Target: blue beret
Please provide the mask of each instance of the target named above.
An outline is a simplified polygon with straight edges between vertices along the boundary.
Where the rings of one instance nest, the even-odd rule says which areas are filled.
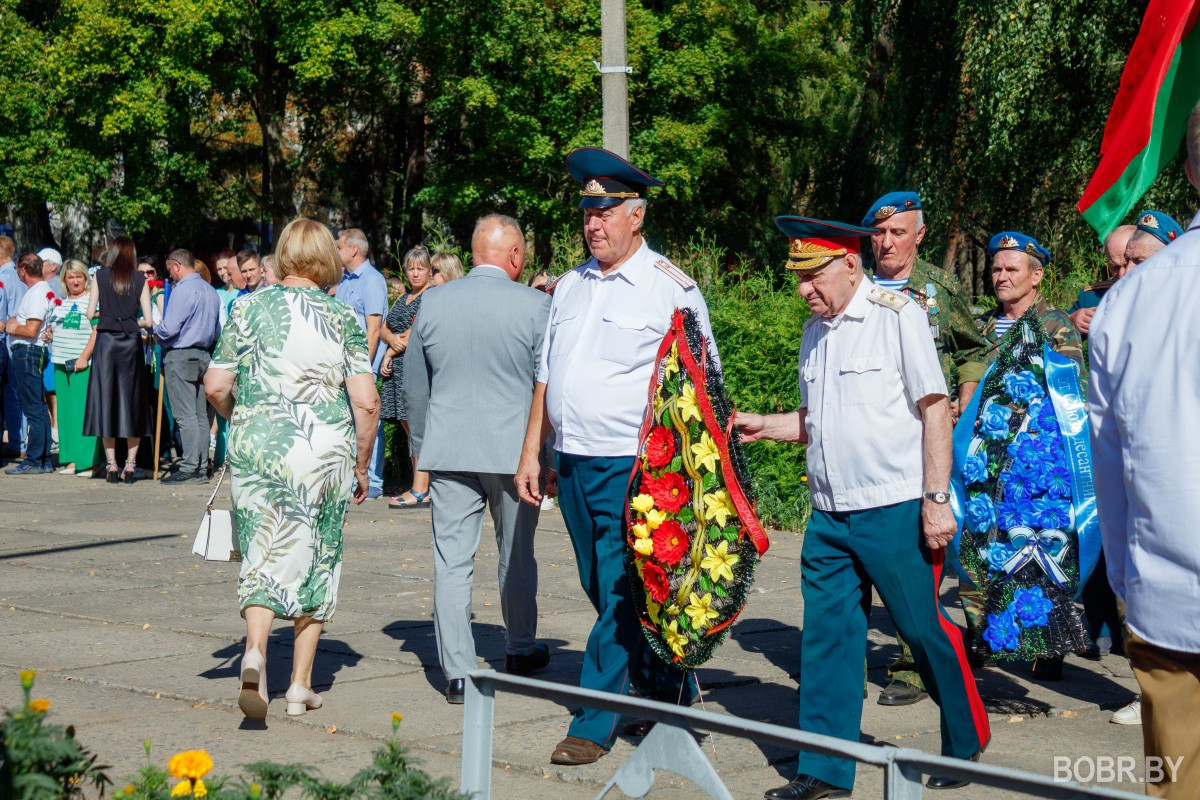
[[[1023,233],[1012,231],[1006,231],[997,234],[991,238],[988,247],[989,258],[995,256],[998,251],[1013,250],[1024,252],[1034,257],[1045,267],[1052,259],[1050,251],[1034,238]]]
[[[1162,212],[1151,210],[1145,210],[1138,215],[1137,229],[1149,233],[1162,242],[1168,245],[1184,232],[1181,226],[1170,216]]]
[[[907,211],[918,210],[922,208],[921,200],[917,193],[910,191],[896,191],[885,194],[874,202],[868,210],[862,221],[862,226],[870,226],[889,218],[894,214]]]
[[[571,177],[583,185],[579,208],[606,208],[618,205],[628,199],[645,197],[647,187],[666,185],[619,156],[602,148],[584,147],[572,151],[566,158],[567,170]]]
[[[851,253],[859,253],[862,248],[862,238],[878,234],[875,228],[856,226],[852,224],[814,219],[801,216],[785,215],[775,217],[776,226],[791,240],[787,268],[791,270],[808,271],[818,269],[838,257]]]

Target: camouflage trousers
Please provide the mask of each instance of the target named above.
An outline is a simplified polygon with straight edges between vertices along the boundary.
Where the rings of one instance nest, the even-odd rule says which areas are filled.
[[[916,667],[910,648],[898,635],[897,642],[900,648],[900,656],[887,667],[889,680],[897,680],[907,683],[925,691],[925,687]],[[964,639],[968,646],[973,639],[985,607],[985,599],[981,590],[965,587],[960,582],[959,593],[967,624],[967,633]]]

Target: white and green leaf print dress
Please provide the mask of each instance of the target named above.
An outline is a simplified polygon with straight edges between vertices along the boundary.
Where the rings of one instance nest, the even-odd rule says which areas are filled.
[[[263,606],[285,620],[304,615],[328,622],[334,614],[342,553],[342,530],[346,504],[352,492],[355,434],[344,384],[346,376],[371,373],[365,337],[351,308],[315,288],[293,288],[274,285],[236,300],[223,330],[210,366],[236,372],[236,401],[230,428],[228,453],[236,530],[244,557],[239,578],[239,607]]]

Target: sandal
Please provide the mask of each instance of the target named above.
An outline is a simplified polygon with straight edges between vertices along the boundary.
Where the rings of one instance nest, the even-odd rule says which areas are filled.
[[[106,481],[111,484],[115,484],[120,483],[120,475],[118,465],[113,462],[108,462],[106,470]]]
[[[416,502],[406,502],[399,496],[392,498],[388,504],[388,508],[396,510],[405,509],[428,508],[431,504],[429,491],[421,492],[410,490],[410,493]]]
[[[551,756],[551,763],[558,765],[579,765],[593,763],[607,753],[607,749],[591,741],[567,735],[555,748]]]

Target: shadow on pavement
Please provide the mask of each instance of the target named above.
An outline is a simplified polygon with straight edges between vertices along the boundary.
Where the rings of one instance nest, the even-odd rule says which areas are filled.
[[[363,657],[342,641],[322,636],[315,656],[312,673],[312,688],[319,692],[329,689],[335,683],[335,677],[342,669],[354,667]],[[267,648],[267,684],[270,697],[282,696],[290,684],[292,660],[293,635],[289,629],[279,627],[269,636]],[[212,658],[221,660],[221,664],[199,673],[199,677],[215,680],[229,680],[230,696],[236,695],[241,657],[245,650],[244,640],[213,651]]]

